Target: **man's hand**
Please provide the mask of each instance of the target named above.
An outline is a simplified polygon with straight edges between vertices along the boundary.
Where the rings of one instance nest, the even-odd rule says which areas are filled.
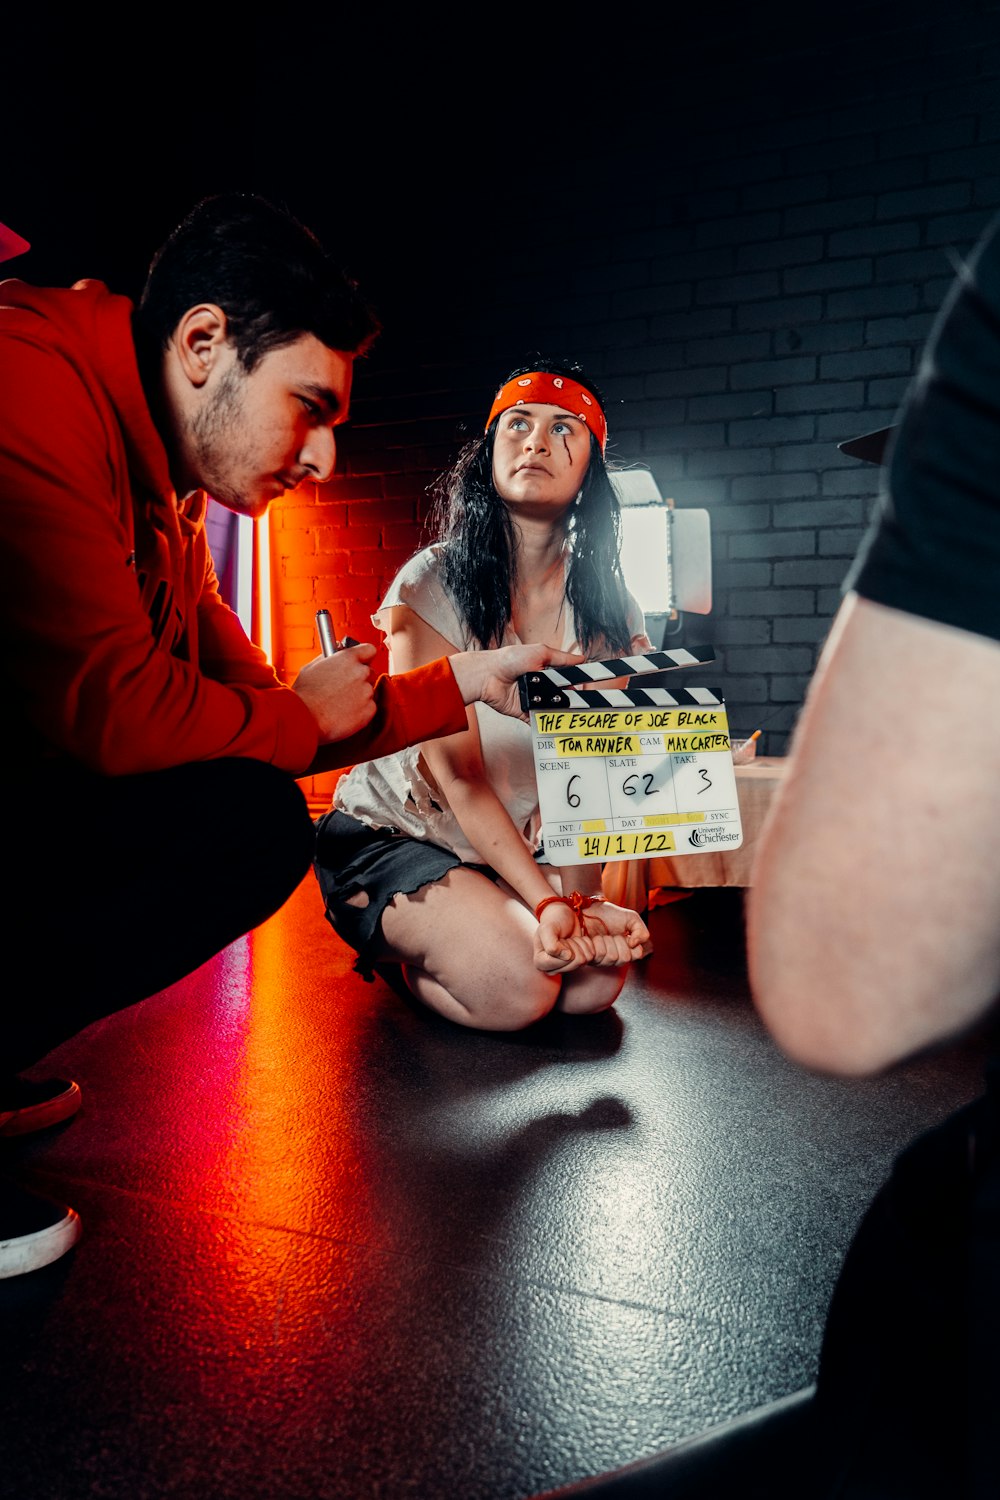
[[[339,650],[330,657],[316,657],[302,668],[293,685],[294,690],[311,710],[318,723],[320,743],[325,744],[346,738],[363,728],[373,717],[375,710],[370,662],[376,651],[375,644],[364,642],[356,646]]]
[[[481,700],[501,713],[529,722],[529,714],[522,710],[517,685],[517,678],[546,666],[576,665],[587,659],[583,655],[555,650],[544,645],[514,645],[486,651],[455,653],[449,659],[460,691],[466,704]]]

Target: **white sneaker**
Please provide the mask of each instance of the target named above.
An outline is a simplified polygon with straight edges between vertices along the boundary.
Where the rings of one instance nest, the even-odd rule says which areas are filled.
[[[71,1208],[30,1192],[11,1183],[0,1182],[0,1279],[28,1273],[52,1263],[72,1248],[80,1237],[82,1227],[79,1215]]]
[[[60,1123],[77,1112],[82,1102],[82,1092],[76,1081],[57,1078],[36,1082],[18,1077],[0,1080],[0,1137],[11,1137],[27,1134]]]

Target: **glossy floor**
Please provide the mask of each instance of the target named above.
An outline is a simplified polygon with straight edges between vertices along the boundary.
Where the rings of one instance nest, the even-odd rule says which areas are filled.
[[[553,1019],[515,1037],[470,1033],[417,1010],[380,981],[365,985],[325,921],[311,875],[280,914],[179,985],[81,1033],[32,1074],[68,1073],[84,1086],[84,1108],[72,1123],[5,1147],[0,1170],[76,1206],[85,1235],[72,1255],[49,1269],[0,1284],[0,1492],[5,1500],[145,1500],[168,1495],[193,1500],[513,1500],[628,1462],[811,1382],[826,1304],[842,1255],[864,1207],[900,1146],[979,1091],[983,1050],[973,1038],[875,1080],[842,1081],[805,1074],[776,1052],[747,998],[739,890],[702,890],[649,914],[656,952],[634,970],[615,1010],[598,1019]],[[43,962],[16,992],[26,1004],[45,979]]]

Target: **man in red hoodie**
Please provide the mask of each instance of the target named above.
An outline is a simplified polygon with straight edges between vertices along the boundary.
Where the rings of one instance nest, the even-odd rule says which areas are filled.
[[[308,662],[292,686],[284,685],[221,597],[204,530],[208,497],[253,518],[302,481],[323,482],[335,471],[335,428],[348,417],[353,367],[380,329],[358,288],[306,227],[258,196],[226,193],[198,204],[155,255],[137,306],[93,279],[55,290],[9,279],[0,284],[0,525],[2,536],[3,763],[7,771],[6,849],[17,887],[4,906],[21,950],[41,960],[44,989],[28,1004],[8,1004],[0,1028],[0,1136],[24,1133],[67,1117],[80,1105],[80,1090],[69,1080],[39,1084],[18,1076],[60,1042],[100,1017],[167,987],[278,910],[311,866],[314,828],[296,778],[369,758],[466,727],[465,705],[478,700],[520,716],[516,678],[542,665],[580,659],[536,646],[457,654],[400,676],[371,679],[372,643]],[[36,1269],[69,1250],[80,1232],[76,1213],[0,1182],[0,1278]]]

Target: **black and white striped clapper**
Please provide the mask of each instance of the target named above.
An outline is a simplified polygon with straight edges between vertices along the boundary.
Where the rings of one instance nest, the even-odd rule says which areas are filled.
[[[518,681],[521,706],[525,712],[563,708],[597,709],[601,708],[666,707],[719,704],[722,700],[708,689],[697,687],[668,689],[658,686],[643,687],[638,683],[628,688],[599,688],[597,684],[622,678],[705,664],[716,659],[712,646],[697,645],[690,648],[678,648],[559,667],[548,667],[521,677]]]

